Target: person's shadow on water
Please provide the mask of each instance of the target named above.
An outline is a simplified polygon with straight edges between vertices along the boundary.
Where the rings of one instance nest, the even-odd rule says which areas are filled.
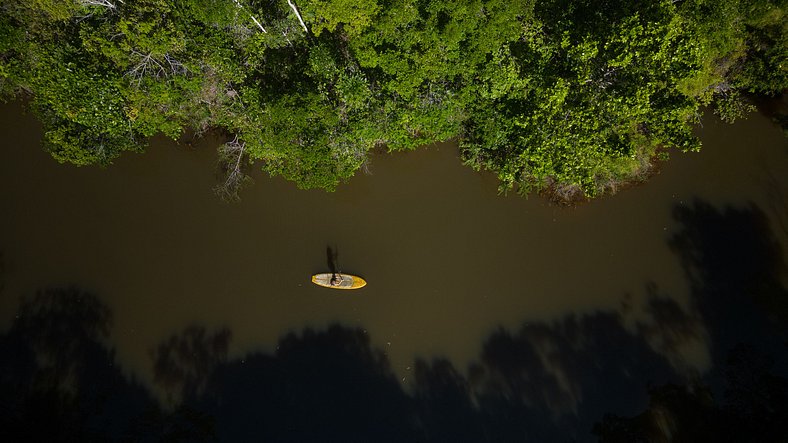
[[[338,265],[337,267],[338,259],[338,252],[336,247],[332,248],[331,246],[327,246],[326,249],[327,266],[332,274],[336,274],[338,272]]]

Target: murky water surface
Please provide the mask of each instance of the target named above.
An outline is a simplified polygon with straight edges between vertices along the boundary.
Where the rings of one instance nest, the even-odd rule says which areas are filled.
[[[572,208],[555,207],[538,197],[498,196],[495,179],[460,165],[455,143],[440,144],[412,152],[373,156],[370,175],[360,173],[336,192],[302,191],[282,180],[254,174],[255,183],[242,192],[240,203],[224,204],[213,195],[215,147],[223,141],[209,136],[190,147],[155,138],[145,154],[124,156],[107,169],[59,165],[40,149],[41,129],[35,119],[13,104],[0,108],[0,139],[4,140],[0,174],[0,247],[5,267],[0,311],[4,331],[13,323],[21,296],[31,297],[39,288],[73,285],[94,294],[113,314],[109,341],[123,370],[156,392],[154,348],[194,324],[208,331],[227,329],[228,359],[275,351],[281,336],[310,327],[319,332],[334,324],[365,330],[372,348],[383,350],[404,390],[413,388],[414,360],[444,358],[461,374],[468,374],[468,366],[494,360],[490,343],[497,334],[512,334],[530,343],[548,379],[557,386],[551,400],[544,402],[559,415],[573,413],[594,398],[561,343],[576,351],[592,340],[612,345],[588,361],[605,366],[604,353],[626,353],[591,320],[609,314],[626,333],[641,341],[679,375],[710,372],[715,353],[714,333],[703,315],[697,287],[706,274],[691,267],[695,240],[683,242],[705,213],[715,223],[731,219],[729,208],[763,215],[770,240],[779,245],[778,280],[784,277],[783,253],[788,239],[788,144],[779,129],[760,114],[731,126],[707,116],[698,131],[705,148],[698,154],[675,154],[648,183],[591,203]],[[327,247],[337,253],[339,270],[364,276],[369,286],[354,292],[324,290],[309,283],[310,274],[327,271]],[[673,314],[655,308],[655,299],[670,304]]]

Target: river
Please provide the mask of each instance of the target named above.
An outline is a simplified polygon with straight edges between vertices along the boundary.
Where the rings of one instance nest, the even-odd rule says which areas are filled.
[[[211,331],[228,331],[225,362],[241,361],[254,355],[273,355],[286,333],[298,338],[307,327],[319,335],[331,325],[364,333],[371,349],[381,350],[405,396],[414,394],[425,381],[414,374],[418,360],[444,359],[462,379],[495,372],[494,343],[506,337],[529,345],[543,375],[526,379],[554,387],[519,394],[527,406],[552,409],[549,415],[557,424],[580,417],[576,430],[567,431],[572,438],[588,439],[589,424],[601,419],[601,394],[583,374],[583,365],[603,367],[620,365],[616,338],[627,336],[665,368],[665,382],[713,374],[719,345],[698,294],[710,286],[703,279],[717,271],[698,270],[698,249],[708,244],[691,237],[701,221],[766,220],[757,225],[779,253],[774,282],[785,285],[784,251],[788,243],[788,141],[776,125],[759,113],[730,126],[707,114],[697,132],[704,146],[700,153],[673,153],[648,182],[576,207],[558,207],[537,196],[499,195],[494,177],[462,166],[455,143],[444,143],[409,152],[373,154],[369,174],[360,173],[333,193],[297,190],[290,182],[256,173],[237,203],[223,203],[214,194],[216,148],[223,140],[211,135],[187,146],[156,137],[144,154],[126,154],[109,168],[61,166],[40,149],[41,127],[15,103],[0,107],[4,159],[0,164],[0,244],[4,267],[0,323],[6,332],[19,316],[20,296],[30,300],[38,289],[72,287],[92,294],[111,312],[112,320],[106,346],[114,350],[114,362],[158,398],[164,398],[154,364],[157,346],[196,325],[210,338]],[[369,285],[360,291],[332,291],[311,285],[310,274],[327,271],[327,247],[337,254],[339,270],[363,276]],[[609,408],[631,415],[647,406],[645,384],[664,380],[638,380],[639,394]],[[602,316],[616,324],[616,334],[607,332]],[[723,242],[738,231],[720,231]],[[517,351],[508,366],[518,365]],[[744,262],[759,262],[745,253]]]

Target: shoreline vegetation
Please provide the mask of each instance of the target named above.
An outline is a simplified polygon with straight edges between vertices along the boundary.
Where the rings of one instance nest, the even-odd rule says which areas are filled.
[[[220,177],[216,192],[225,199],[236,199],[253,166],[295,182],[298,187],[332,190],[364,167],[370,150],[402,151],[456,137],[464,164],[477,170],[488,170],[497,175],[501,191],[547,195],[551,200],[568,203],[584,201],[645,180],[670,149],[697,151],[701,142],[691,133],[704,107],[711,107],[724,121],[732,121],[755,109],[747,96],[777,96],[788,88],[788,0],[658,0],[638,2],[619,0],[259,0],[4,0],[0,8],[0,96],[6,99],[24,96],[44,125],[44,148],[59,162],[106,165],[125,151],[142,151],[148,138],[159,133],[176,140],[186,132],[220,131],[229,135],[218,151]]]

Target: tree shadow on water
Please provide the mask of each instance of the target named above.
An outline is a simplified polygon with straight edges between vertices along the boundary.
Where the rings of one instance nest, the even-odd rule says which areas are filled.
[[[196,371],[189,369],[170,370],[167,365],[155,365],[167,375],[160,378],[172,386],[181,386],[183,402],[190,410],[198,410],[215,419],[218,438],[222,441],[243,441],[258,438],[268,441],[337,441],[350,442],[379,441],[471,442],[482,441],[560,441],[583,439],[604,406],[644,407],[646,379],[662,382],[674,378],[670,365],[636,336],[626,331],[616,314],[600,314],[580,318],[570,317],[555,325],[537,324],[524,326],[517,335],[501,330],[487,340],[481,360],[467,377],[444,358],[431,361],[418,360],[414,365],[414,383],[409,392],[398,382],[381,350],[373,348],[364,330],[334,325],[323,331],[305,330],[300,334],[290,333],[281,339],[274,354],[254,353],[228,362],[215,357],[181,361],[179,365],[208,361],[216,362],[207,379],[187,378]],[[194,340],[193,336],[214,337],[218,335],[189,328],[182,336],[169,339],[163,343],[190,343],[188,349],[198,355],[210,354],[214,339]],[[173,383],[172,378],[183,374],[184,380]],[[194,350],[199,343],[206,349]]]
[[[33,298],[23,302],[9,331],[0,337],[0,381],[3,410],[1,417],[0,432],[4,434],[2,441],[93,441],[122,434],[125,430],[116,427],[110,417],[125,417],[150,403],[147,393],[138,385],[127,381],[113,364],[114,356],[104,345],[111,323],[110,311],[91,295],[75,287],[40,291]]]
[[[613,312],[601,312],[581,317],[568,316],[553,323],[525,323],[516,334],[501,329],[485,341],[480,361],[471,371],[475,378],[474,392],[493,441],[569,441],[586,440],[591,426],[603,410],[628,410],[642,406],[645,401],[644,389],[650,383],[661,383],[679,378],[665,358],[654,351],[643,338],[625,329],[620,314]]]
[[[690,283],[693,303],[703,319],[711,335],[713,357],[718,364],[723,365],[728,351],[741,341],[764,348],[781,346],[788,323],[788,292],[782,282],[786,269],[782,248],[775,238],[766,215],[754,204],[739,208],[729,207],[718,209],[704,201],[696,201],[690,206],[676,206],[674,216],[682,228],[669,240],[669,245],[680,259]]]
[[[6,266],[3,252],[0,251],[0,296],[2,296],[4,292],[5,286],[5,280]]]
[[[111,326],[111,312],[92,294],[73,287],[41,291],[23,302],[10,329],[0,337],[0,440],[6,442],[27,441],[68,442],[119,441],[392,441],[419,441],[412,399],[403,390],[382,351],[373,348],[364,330],[333,326],[324,331],[305,330],[300,334],[291,333],[281,339],[274,354],[254,353],[233,361],[226,358],[231,331],[224,329],[211,331],[202,326],[191,326],[161,342],[151,352],[156,384],[166,393],[170,403],[162,406],[147,389],[124,376],[107,339]]]
[[[622,327],[614,313],[566,319],[558,323],[525,325],[516,335],[501,329],[487,340],[482,356],[467,376],[444,359],[414,363],[415,382],[408,391],[399,383],[382,351],[373,347],[365,330],[335,325],[319,332],[309,329],[281,337],[274,353],[255,352],[234,360],[226,358],[230,332],[192,326],[165,340],[151,352],[156,382],[174,403],[162,408],[150,393],[122,375],[104,339],[109,323],[109,311],[90,295],[60,291],[31,301],[20,310],[20,319],[1,340],[3,360],[2,382],[3,404],[9,406],[2,429],[25,430],[25,441],[236,441],[414,442],[549,441],[583,440],[596,409],[613,403],[641,405],[644,377],[662,380],[670,365]],[[45,429],[33,426],[42,421],[53,424]]]
[[[740,343],[730,350],[724,367],[726,388],[722,396],[715,395],[708,385],[699,382],[687,384],[669,384],[653,387],[649,391],[649,406],[641,413],[627,418],[609,413],[599,422],[595,424],[593,431],[601,442],[697,442],[702,441],[725,442],[785,442],[788,436],[785,425],[788,420],[788,380],[776,370],[770,357],[755,349],[752,345]]]
[[[0,441],[9,442],[23,441],[38,442],[149,441],[202,441],[201,434],[193,431],[202,425],[189,416],[185,420],[181,411],[164,412],[146,389],[123,374],[107,341],[111,323],[111,312],[94,295],[75,287],[45,289],[23,301],[9,330],[0,337]],[[190,436],[189,440],[180,440],[178,436]]]
[[[162,388],[166,394],[169,403],[176,404],[185,399],[197,397],[204,392],[208,378],[214,369],[220,364],[225,362],[231,335],[229,329],[224,328],[210,334],[205,327],[192,325],[179,334],[172,336],[158,345],[150,354],[153,361],[154,377],[154,382]]]
[[[166,339],[150,351],[156,382],[171,403],[162,407],[151,393],[122,375],[106,338],[111,326],[111,312],[93,296],[75,288],[43,291],[23,303],[10,331],[0,336],[1,441],[54,441],[465,442],[554,442],[598,440],[611,442],[692,441],[784,441],[788,412],[788,383],[786,379],[782,305],[787,293],[780,280],[785,267],[780,248],[771,236],[767,220],[755,206],[719,209],[702,202],[674,210],[680,228],[669,242],[692,282],[689,308],[661,294],[656,284],[648,284],[647,320],[628,324],[627,309],[566,316],[550,322],[528,322],[513,330],[499,328],[483,341],[481,354],[466,370],[442,358],[416,360],[410,387],[401,385],[383,351],[373,346],[365,330],[334,325],[323,330],[307,329],[282,336],[273,352],[253,352],[236,359],[227,357],[231,331],[194,325]],[[695,375],[681,368],[682,350],[697,342],[711,348],[709,373]]]
[[[336,441],[353,442],[376,441],[416,441],[411,402],[394,376],[384,355],[370,346],[369,339],[363,330],[333,326],[319,333],[307,328],[301,335],[289,334],[281,339],[274,354],[253,353],[237,360],[218,365],[207,383],[205,395],[190,399],[192,406],[216,417],[220,439],[224,441],[249,441],[262,439],[266,441]]]
[[[625,417],[610,413],[596,425],[594,431],[602,442],[657,441],[788,442],[788,353],[786,334],[788,323],[788,292],[782,283],[786,268],[781,247],[775,238],[767,217],[756,205],[718,208],[699,200],[688,206],[675,206],[674,217],[681,227],[670,239],[669,245],[680,259],[690,283],[693,315],[701,319],[709,339],[712,366],[702,379],[686,384],[669,384],[653,387],[649,393],[649,406],[641,414]]]
[[[673,214],[681,226],[669,244],[685,269],[692,290],[689,308],[661,294],[655,284],[646,284],[649,295],[645,309],[649,319],[626,329],[620,312],[600,312],[580,317],[571,315],[550,323],[527,323],[516,332],[500,329],[486,340],[479,361],[473,365],[466,380],[445,361],[416,363],[416,396],[428,435],[454,436],[434,441],[591,441],[590,429],[602,441],[785,441],[788,437],[788,390],[785,337],[787,292],[781,282],[785,268],[782,251],[763,212],[755,206],[719,209],[699,200],[690,207],[677,206]],[[691,351],[708,347],[709,372],[690,371],[684,360]],[[621,415],[645,410],[630,419]],[[459,428],[451,424],[458,418],[463,422]]]
[[[669,363],[640,338],[626,331],[617,313],[601,313],[580,317],[570,316],[552,324],[528,323],[515,333],[500,329],[485,341],[483,353],[467,374],[444,359],[414,362],[414,384],[406,390],[394,374],[383,351],[372,346],[365,330],[335,325],[321,331],[308,329],[281,337],[274,353],[255,352],[233,360],[226,357],[231,333],[226,328],[211,331],[202,326],[191,326],[164,340],[150,352],[156,381],[170,402],[162,407],[149,392],[123,376],[105,339],[110,327],[110,311],[91,295],[75,289],[43,292],[20,307],[20,317],[1,341],[3,404],[9,407],[1,429],[26,430],[26,441],[250,441],[402,442],[554,441],[583,440],[600,411],[644,407],[646,380],[661,382],[674,379]],[[33,425],[42,421],[54,424],[44,429]]]

